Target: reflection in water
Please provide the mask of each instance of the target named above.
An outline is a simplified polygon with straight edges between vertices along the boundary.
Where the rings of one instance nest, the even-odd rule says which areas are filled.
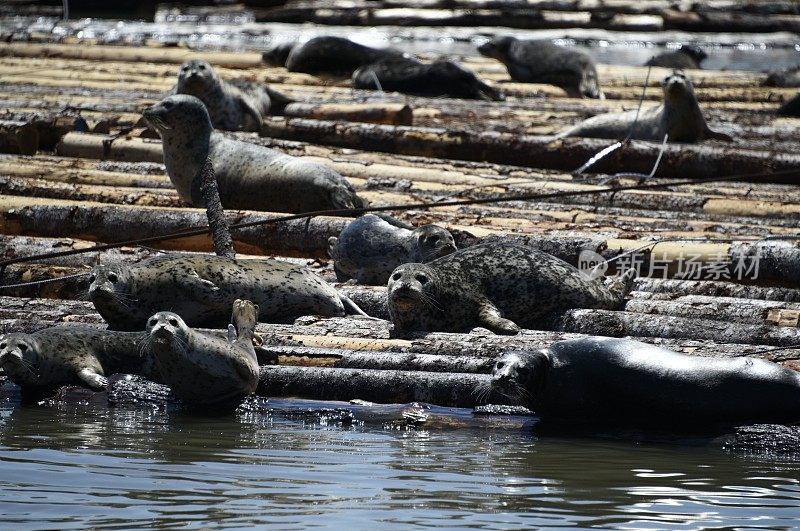
[[[0,412],[0,514],[7,525],[56,528],[173,526],[188,522],[197,527],[213,521],[221,526],[242,527],[261,525],[298,529],[318,525],[340,528],[434,526],[492,528],[601,526],[617,528],[788,527],[796,524],[800,502],[800,463],[746,459],[710,449],[634,444],[585,439],[535,438],[526,429],[469,427],[457,429],[394,430],[359,421],[349,425],[319,423],[319,417],[253,409],[223,417],[202,417],[150,408],[107,408],[89,404],[21,405],[14,393],[4,392]]]

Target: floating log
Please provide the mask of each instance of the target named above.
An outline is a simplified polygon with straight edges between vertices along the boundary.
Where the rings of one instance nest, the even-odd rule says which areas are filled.
[[[40,141],[39,132],[35,126],[27,122],[23,122],[0,120],[0,153],[6,153],[28,155],[33,155],[38,151]]]
[[[317,104],[301,103],[290,103],[286,107],[282,115],[290,117],[324,120],[359,122],[392,125],[413,125],[413,111],[409,105],[399,104],[366,104],[344,103]]]
[[[710,319],[735,323],[742,323],[760,325],[769,324],[769,316],[775,312],[800,310],[800,303],[790,303],[775,301],[749,300],[730,297],[715,297],[699,295],[688,295],[679,297],[673,300],[664,300],[657,298],[651,293],[632,293],[633,298],[625,303],[624,309],[628,312],[643,314],[664,315],[696,319]]]

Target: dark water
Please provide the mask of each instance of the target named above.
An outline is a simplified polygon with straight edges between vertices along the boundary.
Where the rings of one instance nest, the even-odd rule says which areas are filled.
[[[621,529],[791,529],[800,522],[800,462],[740,457],[707,448],[648,445],[590,439],[535,438],[521,424],[490,428],[391,429],[378,423],[343,423],[320,417],[252,410],[214,419],[155,409],[110,408],[85,405],[20,405],[8,392],[0,410],[0,522],[5,529],[167,528],[374,529],[402,529],[435,527],[494,529],[595,527]]]

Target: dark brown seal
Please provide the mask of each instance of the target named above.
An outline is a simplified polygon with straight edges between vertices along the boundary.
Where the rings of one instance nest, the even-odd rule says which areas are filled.
[[[652,66],[676,69],[698,69],[702,68],[700,63],[709,56],[699,47],[692,45],[682,45],[679,49],[659,54],[653,57],[645,63],[645,66]]]
[[[406,57],[393,57],[363,66],[354,72],[352,78],[353,87],[360,89],[376,89],[384,91],[431,97],[443,96],[464,99],[476,99],[490,101],[500,101],[504,99],[501,93],[480,80],[473,72],[449,60],[440,59],[428,64]]]
[[[144,349],[151,354],[163,380],[184,403],[198,405],[229,403],[255,391],[258,383],[259,369],[253,342],[256,320],[259,313],[258,307],[249,301],[236,300],[233,305],[232,317],[233,323],[229,328],[227,339],[193,330],[186,325],[179,315],[171,312],[158,312],[147,321],[147,336]]]
[[[413,262],[425,263],[453,252],[457,249],[452,235],[444,228],[434,225],[426,225],[415,228],[391,217],[367,214],[350,222],[341,232],[338,237],[329,238],[329,254],[335,261],[335,268],[339,282],[353,279],[360,284],[385,285],[394,269],[402,264]]]
[[[333,209],[361,208],[364,204],[348,181],[336,172],[319,164],[293,157],[259,145],[230,139],[213,129],[207,110],[201,101],[192,95],[171,95],[142,114],[158,131],[162,139],[164,161],[168,175],[181,199],[193,205],[202,205],[198,176],[207,158],[211,159],[222,205],[227,208],[295,213]]]
[[[497,333],[514,334],[522,327],[548,326],[552,318],[569,308],[597,308],[614,309],[620,306],[631,287],[634,271],[630,270],[606,287],[603,282],[585,277],[578,269],[558,258],[537,250],[517,245],[488,243],[466,248],[426,264],[404,264],[393,272],[388,283],[388,307],[395,334],[403,334],[413,330],[436,331],[459,331],[477,326],[483,326]]]
[[[362,45],[345,38],[330,36],[319,36],[311,39],[304,43],[292,45],[284,44],[266,52],[262,55],[262,59],[269,64],[276,65],[284,58],[282,65],[292,72],[300,72],[315,75],[323,74],[349,76],[359,67],[368,64],[390,57],[402,57],[403,53],[393,49],[378,49]]]
[[[519,82],[551,84],[562,88],[571,97],[603,98],[594,62],[587,54],[581,51],[556,45],[546,40],[520,40],[513,37],[497,37],[478,47],[479,54],[499,60],[505,64],[512,79]]]
[[[235,299],[253,300],[260,308],[259,319],[266,322],[287,321],[303,315],[343,316],[347,313],[365,315],[355,304],[307,268],[272,259],[238,260],[210,255],[181,256],[168,254],[151,258],[135,264],[120,263],[96,266],[91,275],[88,297],[111,328],[123,330],[144,330],[148,317],[166,308],[180,315],[189,326],[220,327],[227,323]]]
[[[509,352],[497,361],[492,372],[491,388],[519,401],[549,423],[618,425],[634,428],[653,427],[663,429],[709,428],[715,425],[733,425],[755,423],[790,423],[800,421],[800,373],[768,361],[752,358],[712,358],[687,355],[637,341],[604,337],[587,337],[580,339],[556,342],[548,348],[535,351]]]
[[[690,80],[682,72],[675,72],[664,79],[662,83],[664,101],[662,105],[643,109],[638,113],[634,110],[618,113],[610,113],[594,116],[556,136],[561,137],[575,136],[582,137],[624,139],[630,132],[630,138],[662,142],[667,133],[669,142],[680,142],[693,143],[708,139],[733,141],[729,135],[711,130],[704,117],[697,100]]]
[[[46,387],[62,385],[81,384],[96,389],[103,389],[107,384],[106,377],[114,373],[126,373],[139,374],[155,380],[153,361],[139,347],[144,337],[143,333],[114,332],[84,325],[65,325],[41,330],[30,334],[11,333],[0,336],[0,365],[11,380],[22,387]]]

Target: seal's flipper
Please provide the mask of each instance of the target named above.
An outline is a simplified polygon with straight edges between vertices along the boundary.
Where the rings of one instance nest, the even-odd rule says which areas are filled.
[[[282,115],[285,111],[286,106],[297,101],[296,100],[287,96],[280,92],[275,90],[268,86],[264,86],[263,88],[270,100],[270,106],[269,113],[275,115]]]
[[[239,101],[240,110],[245,117],[242,126],[242,130],[247,131],[260,131],[263,120],[261,113],[256,109],[245,95],[242,93],[242,97]]]
[[[484,301],[480,306],[477,318],[478,325],[483,326],[498,334],[509,335],[517,334],[521,328],[512,321],[502,317],[499,310],[489,301]]]
[[[203,278],[198,274],[196,270],[193,269],[187,273],[186,281],[188,286],[189,298],[196,299],[196,295],[199,293],[208,296],[215,296],[221,289],[211,281]]]
[[[91,388],[95,390],[104,390],[108,384],[107,378],[99,374],[92,369],[84,368],[78,371],[77,375],[79,379]]]
[[[227,333],[227,338],[228,342],[233,343],[237,341],[238,339],[238,334],[236,328],[233,324],[228,324]]]
[[[335,251],[337,243],[338,243],[338,238],[333,236],[328,238],[328,254],[332,259],[337,260],[336,251]]]
[[[344,307],[346,315],[359,315],[367,317],[371,317],[366,313],[359,307],[350,299],[346,296],[340,293],[339,294],[340,299]]]
[[[620,303],[630,292],[633,287],[633,282],[636,277],[636,271],[634,268],[630,268],[623,273],[622,275],[605,279],[604,283],[608,289],[614,296],[618,298]]]
[[[259,313],[259,306],[248,300],[236,299],[233,304],[232,317],[233,324],[229,325],[229,338],[230,336],[230,329],[233,328],[237,338],[234,343],[246,350],[254,356],[256,355],[254,349],[253,340],[255,333],[255,328]]]

